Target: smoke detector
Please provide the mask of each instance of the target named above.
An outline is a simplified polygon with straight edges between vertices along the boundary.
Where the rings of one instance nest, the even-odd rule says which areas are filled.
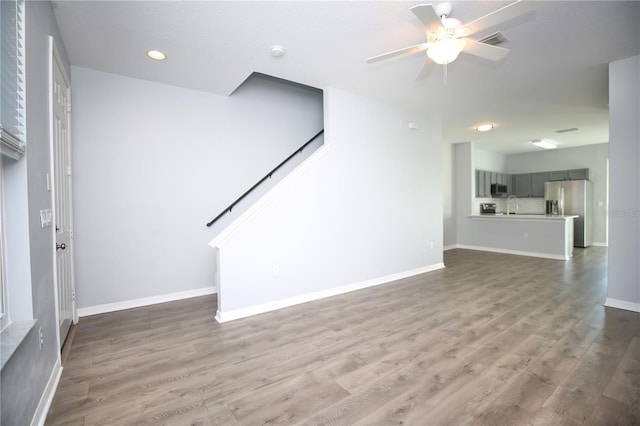
[[[280,57],[284,55],[284,50],[283,46],[279,45],[274,45],[276,46],[272,46],[271,51],[271,55],[274,57]]]

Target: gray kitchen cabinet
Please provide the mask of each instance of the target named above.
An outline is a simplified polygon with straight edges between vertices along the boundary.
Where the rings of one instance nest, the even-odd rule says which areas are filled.
[[[545,182],[549,181],[549,172],[538,172],[536,173],[531,173],[531,188],[530,197],[540,198],[545,196]]]
[[[485,182],[486,172],[481,170],[476,170],[476,197],[481,198],[483,198],[487,196],[485,192]]]
[[[549,180],[549,172],[537,172],[535,173],[528,173],[513,175],[513,189],[512,194],[520,198],[539,198],[544,197],[545,182]]]
[[[531,176],[530,172],[525,174],[517,174],[513,175],[513,189],[512,194],[518,197],[526,198],[530,196],[531,192]]]
[[[549,181],[577,180],[586,180],[590,179],[590,169],[586,168],[581,169],[549,171]]]
[[[503,185],[507,185],[509,187],[511,186],[509,180],[509,175],[504,173],[499,173],[498,176],[498,182],[496,182]]]
[[[479,170],[475,169],[475,182],[476,198],[487,198],[491,197],[491,184],[500,184],[507,185],[510,192],[512,186],[511,179],[511,175],[499,172]]]
[[[549,181],[560,181],[567,180],[567,174],[565,170],[561,170],[557,171],[550,171],[549,174]]]
[[[583,169],[567,170],[568,178],[570,180],[589,180],[590,178],[590,170],[587,168]]]
[[[494,181],[496,173],[494,172],[486,171],[485,174],[485,196],[487,197],[491,197],[491,184],[496,182],[494,182]]]

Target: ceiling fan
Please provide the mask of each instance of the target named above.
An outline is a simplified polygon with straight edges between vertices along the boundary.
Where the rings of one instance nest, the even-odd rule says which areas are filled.
[[[463,52],[486,59],[497,61],[503,58],[509,53],[509,49],[485,43],[469,38],[469,36],[524,14],[534,9],[534,1],[527,1],[519,0],[464,25],[457,19],[449,18],[452,8],[451,3],[443,3],[433,6],[429,4],[421,4],[410,9],[426,28],[427,42],[407,47],[366,59],[368,64],[400,55],[425,51],[428,57],[417,78],[421,79],[427,76],[435,64],[445,65],[445,84],[446,82],[446,65],[452,62]]]

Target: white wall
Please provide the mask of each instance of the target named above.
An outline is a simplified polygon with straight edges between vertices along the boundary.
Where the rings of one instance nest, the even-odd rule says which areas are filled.
[[[176,293],[213,289],[215,270],[214,256],[207,244],[217,231],[204,225],[323,127],[321,91],[263,79],[242,86],[229,98],[72,66],[74,192],[76,279],[79,309]]]
[[[640,78],[640,55],[611,63],[609,69],[610,133],[610,205],[609,209],[610,221],[610,229],[608,265],[608,291],[606,305],[633,310],[640,312],[640,230],[640,120]]]
[[[245,313],[269,305],[274,306],[281,302],[342,287],[442,264],[442,179],[440,122],[335,89],[327,89],[325,93],[325,154],[234,235],[220,244],[219,318],[229,318],[241,311]],[[408,121],[420,122],[420,131],[408,130]]]
[[[514,174],[519,173],[586,168],[590,169],[592,188],[592,227],[594,245],[606,245],[607,240],[606,231],[607,209],[606,203],[607,185],[607,160],[609,156],[609,143],[592,145],[520,154],[514,154],[506,156],[507,173]]]
[[[496,153],[474,148],[473,152],[474,158],[474,164],[475,169],[485,170],[490,171],[501,173],[506,173],[506,157],[504,154]]]

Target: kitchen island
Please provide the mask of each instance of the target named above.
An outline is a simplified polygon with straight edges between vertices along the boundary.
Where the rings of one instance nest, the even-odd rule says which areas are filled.
[[[574,240],[573,235],[574,229],[573,220],[577,215],[568,215],[564,216],[537,214],[518,214],[508,215],[500,213],[496,214],[468,215],[471,239],[470,244],[459,245],[457,247],[481,250],[563,260],[567,260],[572,257]]]

